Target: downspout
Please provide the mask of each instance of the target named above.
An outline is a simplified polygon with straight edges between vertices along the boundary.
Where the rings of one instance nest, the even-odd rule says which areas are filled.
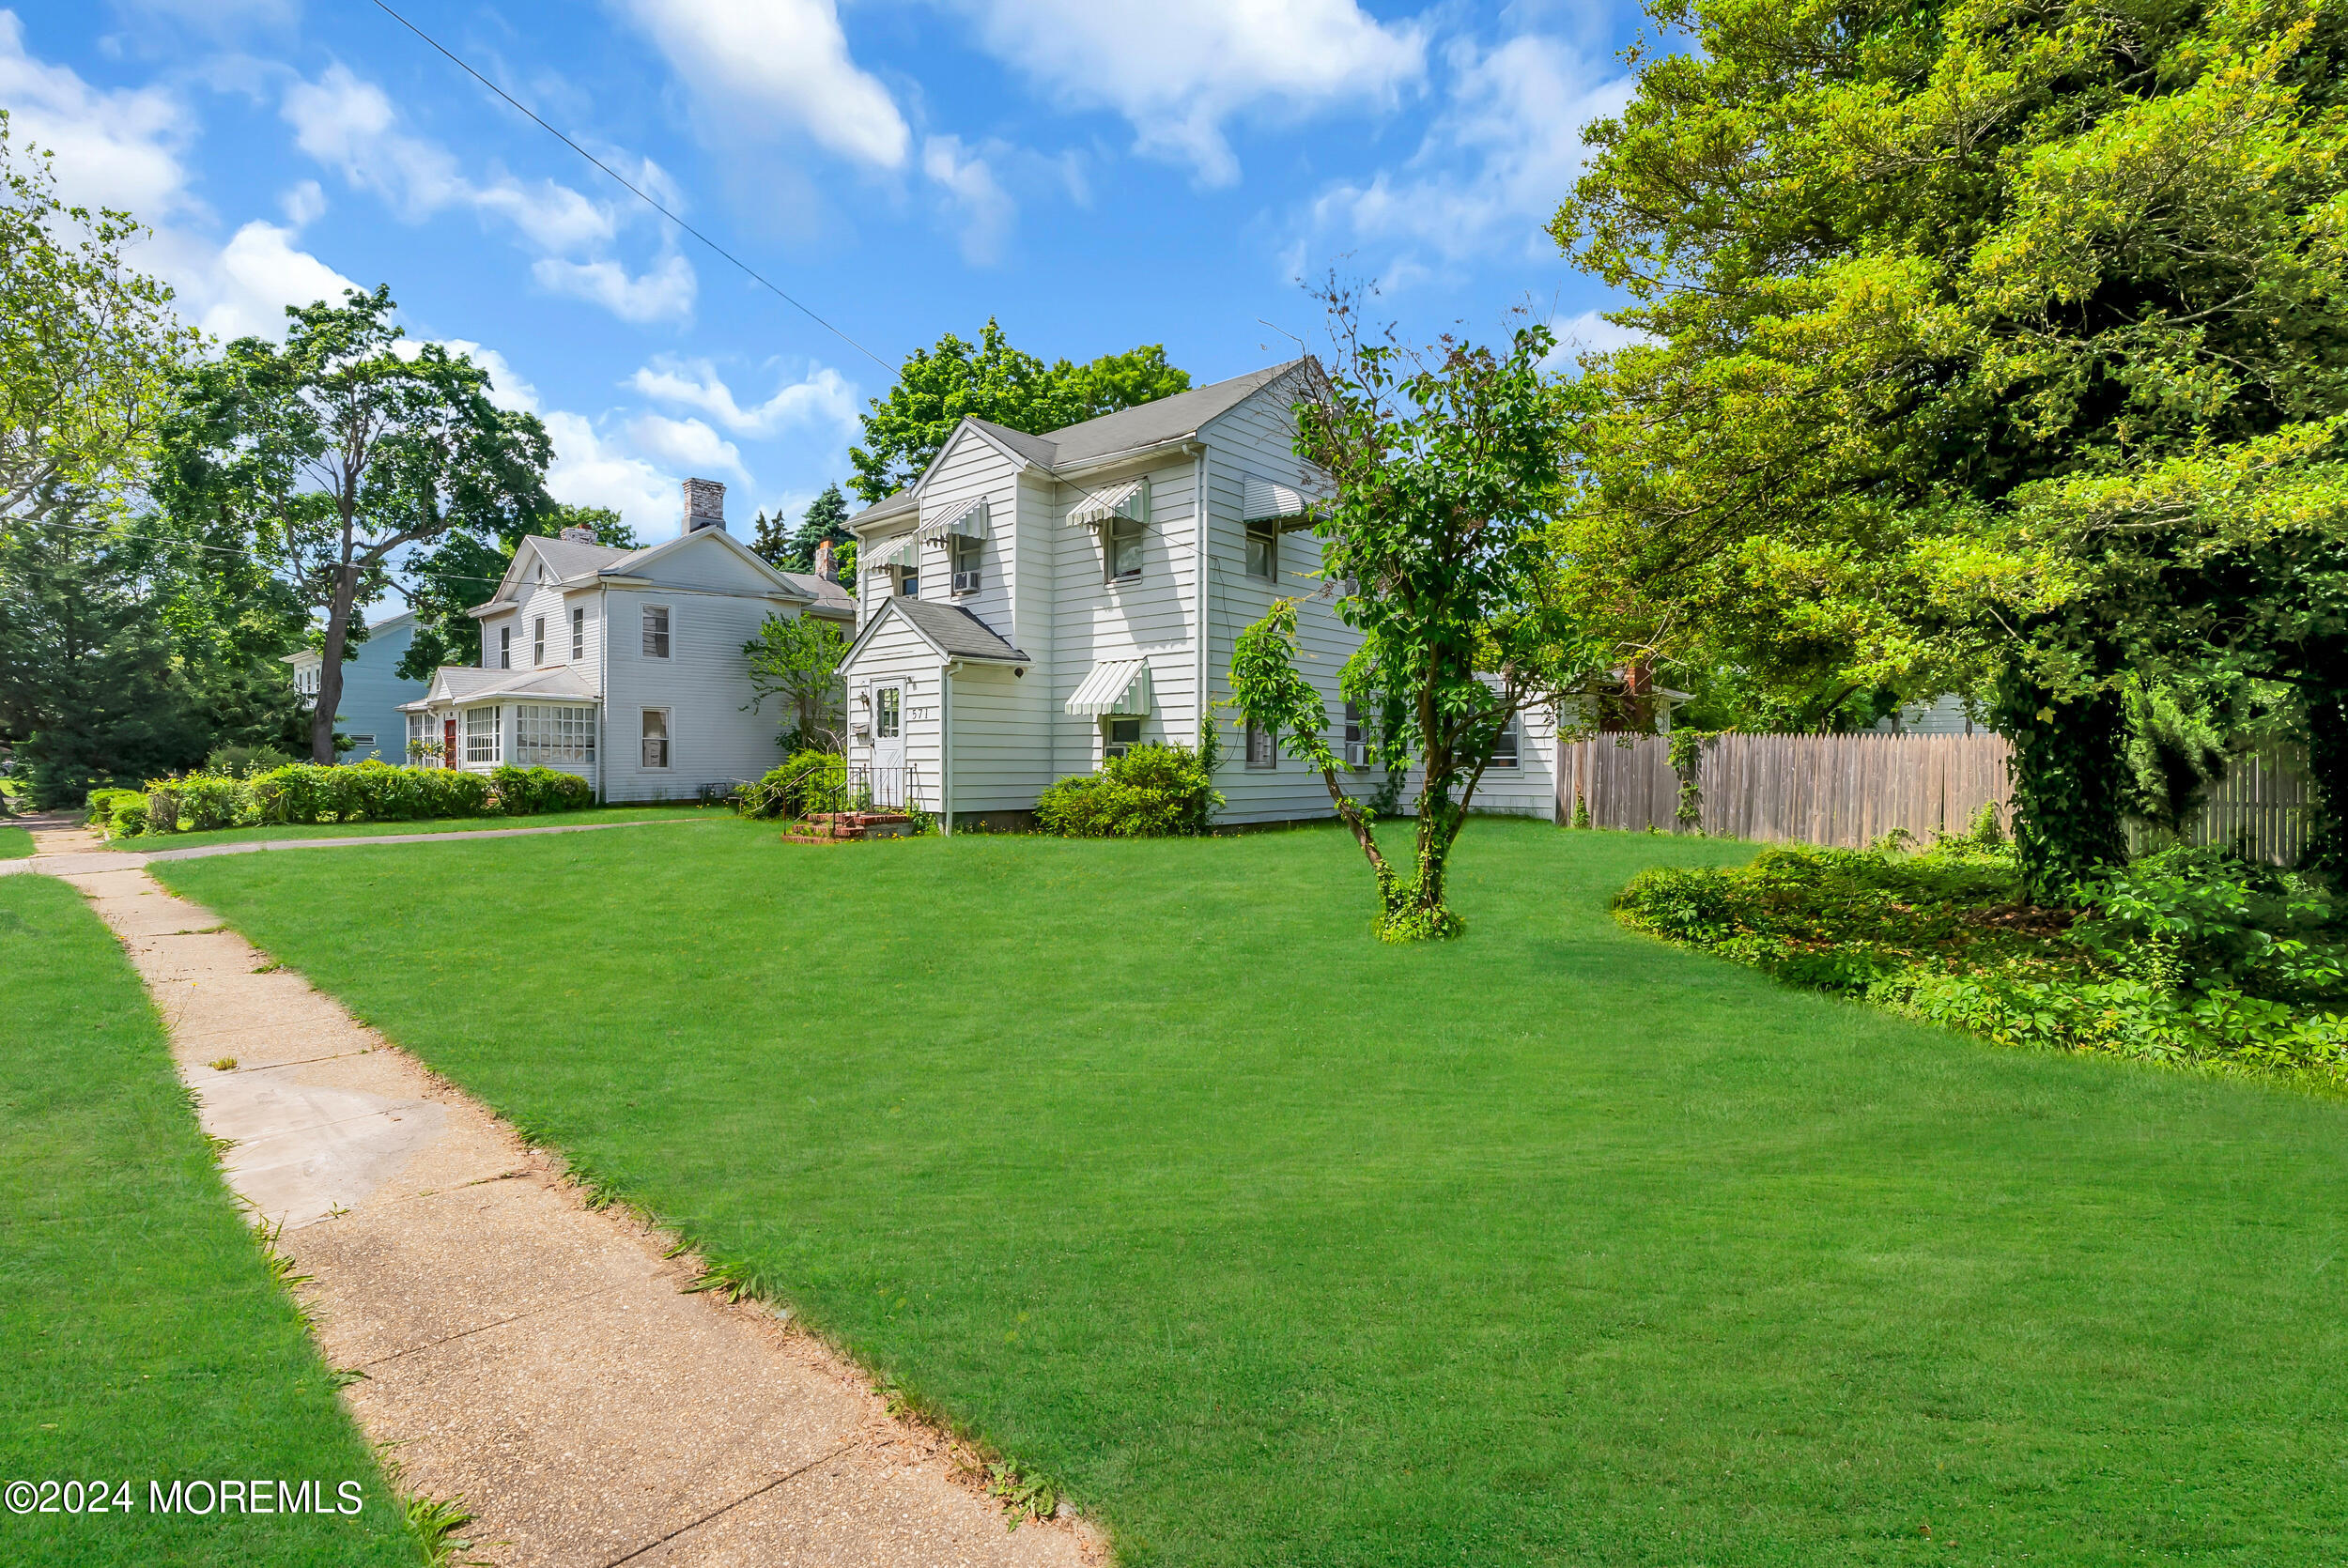
[[[596,605],[599,633],[596,716],[597,736],[596,788],[598,798],[605,805],[609,805],[608,783],[608,717],[610,692],[609,669],[611,635],[609,623],[609,590],[598,586]]]
[[[940,718],[940,801],[939,822],[941,836],[952,836],[951,789],[951,732],[952,676],[961,668],[962,660],[950,660],[941,666],[939,703]]]
[[[1197,444],[1195,459],[1194,501],[1196,542],[1194,568],[1197,618],[1195,639],[1196,684],[1194,699],[1197,727],[1196,744],[1202,752],[1207,745],[1209,728],[1213,721],[1208,672],[1208,603],[1210,588],[1207,471],[1208,449],[1204,443]]]

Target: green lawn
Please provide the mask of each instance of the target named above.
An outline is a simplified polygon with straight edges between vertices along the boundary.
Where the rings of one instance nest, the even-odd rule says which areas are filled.
[[[22,827],[0,825],[0,859],[29,857],[34,852],[35,845],[29,831]]]
[[[703,821],[733,817],[730,808],[723,807],[681,806],[647,807],[607,807],[520,817],[503,815],[424,821],[257,826],[157,836],[143,835],[113,841],[107,847],[118,851],[145,853],[214,843],[431,833],[485,831],[614,822]]]
[[[2348,1539],[2348,1103],[2120,1062],[2014,1053],[1803,993],[1616,928],[1605,900],[1640,866],[1739,858],[1737,845],[1476,822],[1459,853],[1460,943],[1393,950],[1367,939],[1367,878],[1349,842],[1326,830],[1158,844],[966,838],[802,850],[758,824],[168,865],[162,874],[625,1192],[748,1263],[815,1325],[1045,1474],[1111,1528],[1127,1562],[1201,1564],[2338,1564]]]
[[[0,1514],[0,1560],[15,1564],[414,1564],[418,1556],[376,1462],[343,1409],[293,1309],[267,1275],[261,1254],[219,1176],[168,1058],[162,1028],[115,941],[70,887],[43,876],[0,878],[0,1481],[57,1482],[58,1513]],[[148,1511],[148,1483],[226,1479],[363,1483],[357,1516],[158,1515]],[[128,1482],[132,1512],[66,1514],[61,1507],[102,1479],[111,1503]]]

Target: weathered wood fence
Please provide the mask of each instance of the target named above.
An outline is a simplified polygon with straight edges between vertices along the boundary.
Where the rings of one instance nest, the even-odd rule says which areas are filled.
[[[1861,848],[1898,829],[1925,843],[1937,833],[1969,830],[1984,805],[1995,805],[2000,827],[2011,828],[2009,743],[2000,735],[1798,734],[1783,735],[1727,733],[1705,740],[1697,771],[1700,830],[1710,836]],[[1558,770],[1559,819],[1570,822],[1578,797],[1594,826],[1630,830],[1689,831],[1678,819],[1681,781],[1671,766],[1666,736],[1603,735],[1562,746]],[[2262,858],[2289,865],[2304,848],[2309,791],[2300,758],[2293,748],[2273,746],[2238,759],[2215,791],[2191,838],[2194,842],[2236,845]]]

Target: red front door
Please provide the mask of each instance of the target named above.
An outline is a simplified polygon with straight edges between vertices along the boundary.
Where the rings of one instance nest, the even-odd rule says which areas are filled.
[[[458,728],[456,719],[452,715],[444,721],[444,767],[454,769],[459,765],[457,740]]]

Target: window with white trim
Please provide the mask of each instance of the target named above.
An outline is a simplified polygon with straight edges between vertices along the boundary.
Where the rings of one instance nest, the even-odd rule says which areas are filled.
[[[1245,522],[1244,573],[1247,576],[1267,581],[1276,581],[1279,532],[1276,522],[1268,518]]]
[[[668,607],[644,606],[642,611],[642,657],[667,659],[671,653],[671,614]]]
[[[468,709],[463,715],[463,731],[466,763],[498,763],[502,761],[502,706]]]
[[[543,666],[546,661],[546,622],[543,616],[533,618],[533,668]]]
[[[949,545],[952,593],[960,595],[978,592],[981,582],[981,562],[982,541],[960,535],[950,535]]]
[[[584,658],[584,607],[573,607],[570,612],[570,659],[575,662]]]
[[[1135,579],[1141,575],[1143,546],[1146,526],[1142,521],[1120,515],[1111,515],[1104,527],[1104,569],[1106,581],[1115,582]]]
[[[1358,770],[1368,767],[1368,750],[1363,720],[1357,703],[1349,700],[1345,705],[1344,738],[1343,755],[1346,765]]]
[[[1104,760],[1121,757],[1141,742],[1142,720],[1138,717],[1109,715],[1102,720]]]
[[[919,577],[917,566],[904,565],[896,568],[897,579],[897,592],[900,596],[918,597]]]
[[[1245,730],[1245,766],[1252,768],[1269,768],[1276,766],[1275,733],[1250,721]]]
[[[575,705],[524,704],[517,706],[515,761],[524,765],[591,763],[595,761],[594,708]]]
[[[1521,714],[1511,714],[1506,724],[1496,738],[1489,764],[1492,768],[1517,768],[1520,762]]]
[[[671,764],[671,741],[668,711],[663,709],[644,709],[641,714],[642,766],[647,769],[667,769]]]
[[[438,749],[440,736],[438,723],[429,713],[410,713],[406,715],[407,737],[406,756],[410,762],[420,762]]]
[[[499,661],[498,668],[503,669],[511,668],[511,652],[512,631],[511,625],[503,625],[499,628]]]

